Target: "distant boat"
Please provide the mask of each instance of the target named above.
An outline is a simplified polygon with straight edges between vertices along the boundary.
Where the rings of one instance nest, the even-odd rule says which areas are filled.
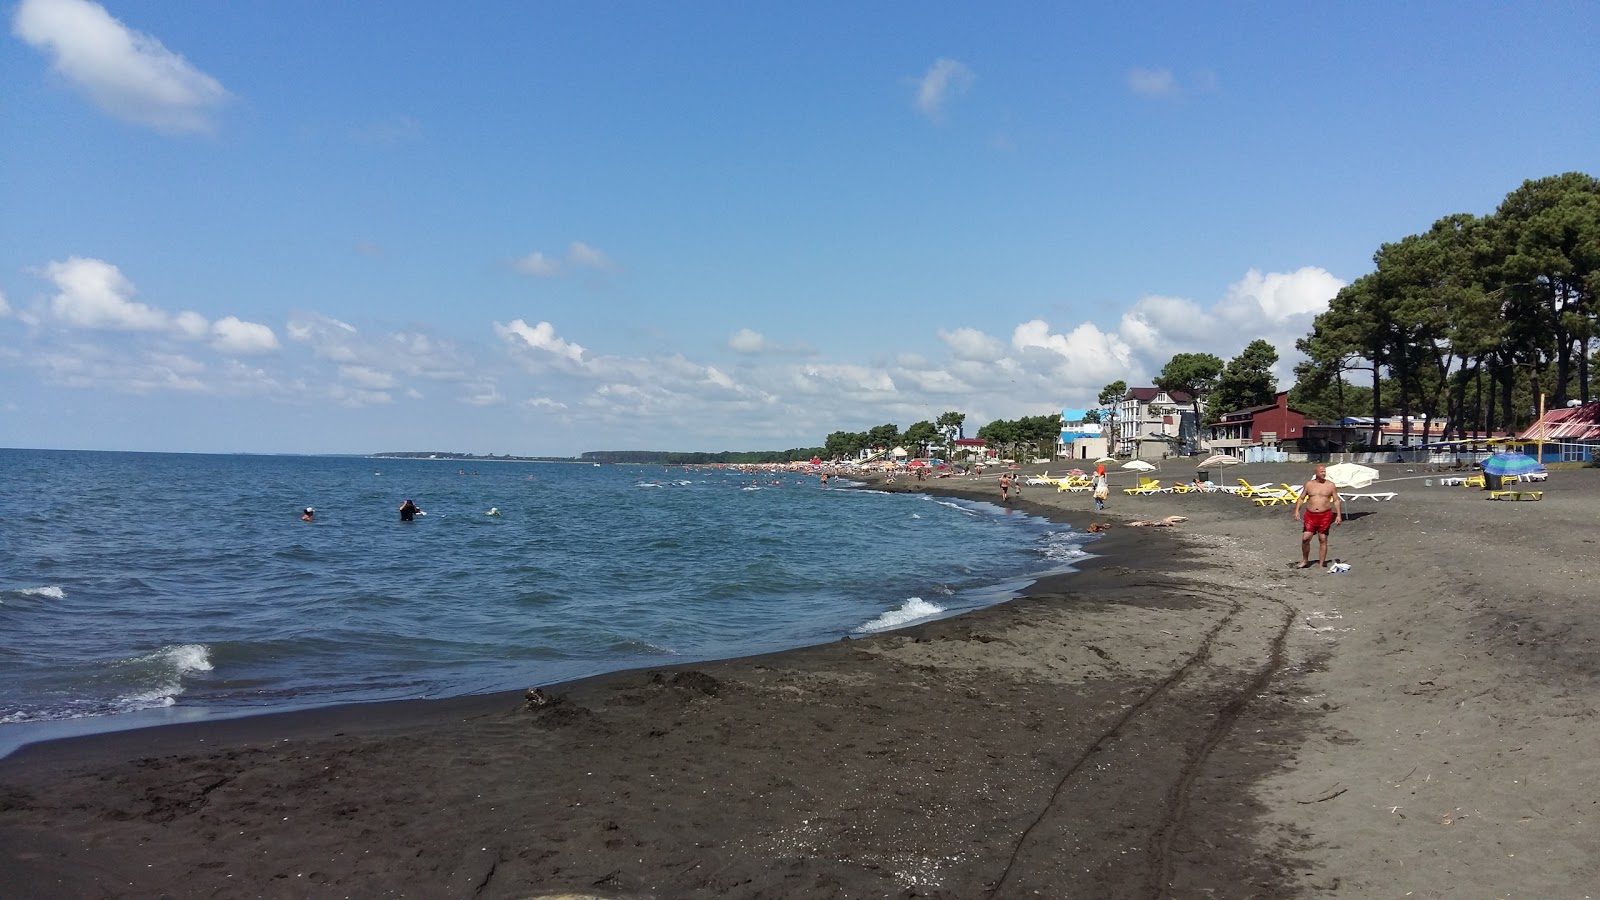
[[[595,467],[601,467],[601,463],[593,463],[591,464]]]

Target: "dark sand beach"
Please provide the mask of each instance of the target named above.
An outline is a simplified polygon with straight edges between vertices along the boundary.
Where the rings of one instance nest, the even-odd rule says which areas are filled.
[[[1029,486],[1013,507],[1077,524],[1112,523],[1083,572],[1041,580],[1021,600],[892,633],[769,656],[619,674],[546,688],[550,702],[528,705],[520,694],[351,707],[118,733],[29,746],[0,764],[0,895],[23,897],[1144,897],[1587,897],[1600,882],[1600,690],[1600,571],[1595,552],[1600,468],[1555,471],[1542,502],[1490,502],[1482,491],[1424,486],[1420,467],[1382,466],[1392,502],[1355,501],[1331,546],[1349,572],[1298,571],[1298,530],[1287,507],[1260,508],[1231,495],[1116,496],[1098,516],[1088,496]],[[892,485],[999,501],[994,477]],[[1245,465],[1214,475],[1303,482],[1309,466]],[[1188,516],[1174,528],[1127,528],[1129,520]],[[1169,482],[1192,471],[1175,463],[1160,474]]]

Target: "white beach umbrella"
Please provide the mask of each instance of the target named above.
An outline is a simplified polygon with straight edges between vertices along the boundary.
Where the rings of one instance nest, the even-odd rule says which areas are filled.
[[[1094,461],[1097,465],[1104,464],[1111,464],[1116,462],[1116,459],[1109,457],[1102,457]]]
[[[1205,469],[1239,464],[1241,462],[1238,458],[1224,454],[1216,454],[1197,464],[1197,469]]]
[[[1144,460],[1136,459],[1123,464],[1120,468],[1127,470],[1142,472],[1146,472],[1156,470],[1156,466]]]
[[[1337,487],[1363,489],[1378,480],[1380,473],[1372,468],[1352,463],[1340,463],[1327,468],[1327,478]]]
[[[907,450],[903,447],[899,447],[897,446],[891,451],[892,455],[898,458],[905,458],[908,454]]]

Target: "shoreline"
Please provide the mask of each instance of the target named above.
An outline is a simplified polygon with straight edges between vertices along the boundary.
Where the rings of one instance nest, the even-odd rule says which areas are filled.
[[[1600,879],[1592,818],[1600,628],[1593,620],[1593,504],[1600,499],[1600,469],[1553,474],[1544,503],[1486,503],[1470,492],[1405,484],[1397,501],[1361,507],[1335,533],[1332,554],[1354,565],[1343,575],[1289,571],[1299,551],[1287,512],[1220,495],[1114,498],[1102,522],[1185,514],[1179,528],[1112,528],[1094,559],[1069,576],[1039,580],[1018,600],[904,629],[755,657],[615,673],[547,689],[555,703],[526,709],[517,694],[341,707],[31,745],[0,765],[1,879],[31,896],[286,895],[335,892],[524,897],[567,891],[599,896],[1177,896],[1460,895],[1579,896]],[[1089,517],[1087,496],[1025,486],[1021,510],[1073,520]],[[923,484],[930,492],[999,500],[988,478]],[[1281,481],[1305,473],[1252,464],[1243,475]]]
[[[518,700],[528,685],[553,690],[597,678],[629,672],[679,668],[809,649],[818,643],[777,649],[753,649],[740,655],[678,662],[639,663],[617,669],[557,677],[554,681],[527,680],[525,686],[497,688],[478,693],[419,698],[327,701],[255,709],[239,707],[206,708],[178,705],[95,716],[0,723],[0,766],[32,745],[95,741],[129,732],[139,732],[125,741],[136,748],[145,736],[175,728],[184,734],[211,726],[259,718],[308,716],[311,723],[323,723],[346,709],[350,717],[364,722],[390,716],[412,722],[434,713],[404,711],[411,703],[422,709],[439,708],[458,701],[472,706],[472,700],[499,695]],[[1053,573],[1031,574],[1023,571],[970,590],[980,594],[995,594],[998,587],[1019,584],[1030,585]],[[859,474],[835,490],[861,490],[906,494],[870,475]],[[1045,507],[1034,511],[1041,518],[1082,531],[1082,526]],[[949,497],[987,503],[996,500],[976,490],[947,492]],[[922,619],[888,629],[882,633],[974,611],[969,609]],[[827,640],[857,639],[881,632],[846,630]],[[224,729],[230,739],[255,735],[255,729],[228,727]],[[1069,564],[1075,571],[1094,565],[1097,557],[1074,560]],[[181,742],[156,737],[153,746],[181,746]],[[1025,595],[1027,587],[1008,591],[1012,598]],[[381,712],[368,714],[364,707],[377,707]],[[15,736],[6,736],[5,731],[17,731]],[[1103,539],[1089,543],[1104,546]]]

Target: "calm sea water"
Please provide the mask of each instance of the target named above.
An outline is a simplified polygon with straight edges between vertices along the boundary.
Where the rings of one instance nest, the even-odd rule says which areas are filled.
[[[78,731],[107,728],[143,709],[215,715],[384,699],[436,697],[520,687],[632,667],[728,657],[824,642],[999,602],[1036,575],[1068,568],[1092,536],[988,504],[823,487],[812,477],[625,466],[372,459],[0,450],[0,752],[41,731],[37,724],[78,719]],[[412,524],[400,523],[396,507],[409,496],[426,512]],[[299,521],[304,506],[316,507],[315,522]]]

